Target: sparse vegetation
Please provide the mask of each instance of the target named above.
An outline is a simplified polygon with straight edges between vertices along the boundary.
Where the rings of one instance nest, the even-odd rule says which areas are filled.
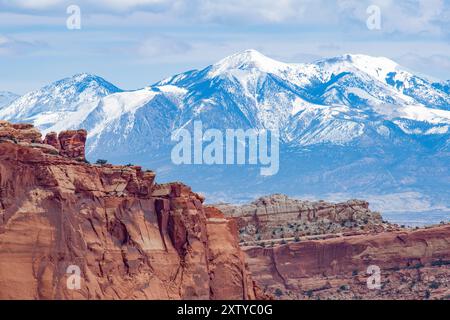
[[[430,264],[433,266],[437,266],[439,267],[441,266],[450,265],[450,260],[446,260],[439,259],[439,260],[434,261]]]
[[[440,284],[438,282],[434,281],[429,285],[430,290],[431,289],[435,289],[439,288]]]
[[[283,292],[278,288],[277,288],[274,293],[277,297],[279,297],[283,296]]]
[[[349,286],[347,285],[341,285],[339,288],[340,291],[345,291],[349,290]]]
[[[108,161],[104,159],[98,159],[96,162],[96,164],[100,165],[104,165],[108,163]]]

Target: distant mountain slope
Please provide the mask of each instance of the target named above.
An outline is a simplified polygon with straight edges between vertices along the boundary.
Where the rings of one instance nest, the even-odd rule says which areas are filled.
[[[5,91],[0,91],[0,110],[4,107],[8,106],[10,104],[19,97],[19,96],[11,92]]]
[[[292,195],[326,196],[346,193],[358,197],[389,194],[417,195],[417,210],[450,207],[450,176],[448,163],[450,159],[450,103],[449,82],[434,82],[413,73],[387,58],[348,54],[307,64],[288,64],[271,59],[254,50],[247,50],[228,57],[201,70],[194,70],[179,74],[139,90],[123,91],[101,78],[93,75],[83,74],[61,80],[24,96],[0,110],[0,119],[31,122],[45,131],[82,127],[88,130],[88,157],[93,160],[103,158],[122,163],[140,163],[157,170],[162,179],[182,179],[201,191],[216,195],[216,201],[237,193],[244,200],[263,194],[280,192]],[[178,128],[191,128],[194,120],[202,120],[204,127],[222,130],[229,128],[279,129],[281,137],[280,172],[276,176],[263,178],[255,166],[173,166],[170,160],[171,133]],[[412,202],[404,200],[406,207]]]
[[[62,129],[77,127],[86,117],[98,103],[101,98],[121,90],[100,77],[84,73],[57,81],[38,90],[28,93],[16,100],[11,104],[0,111],[0,118],[9,121],[20,121],[31,122],[43,130],[48,131],[58,131]]]

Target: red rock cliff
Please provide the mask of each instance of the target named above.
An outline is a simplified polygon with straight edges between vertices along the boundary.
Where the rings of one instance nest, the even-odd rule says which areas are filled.
[[[254,279],[259,286],[283,299],[315,298],[328,299],[401,299],[450,298],[450,224],[425,229],[405,231],[384,232],[377,234],[368,234],[321,240],[293,242],[285,245],[268,248],[256,247],[247,247],[244,251],[247,255],[247,260]],[[367,268],[374,265],[380,268],[382,286],[380,290],[372,290],[367,287]]]
[[[159,185],[154,183],[155,174],[135,166],[89,165],[83,162],[86,131],[72,131],[48,135],[42,144],[40,132],[28,125],[13,125],[0,121],[0,299],[254,299],[256,289],[249,275],[239,246],[234,222],[211,209],[205,209],[200,196],[181,183]],[[81,287],[73,290],[66,282],[73,279],[72,274],[67,272],[70,265],[81,270]]]

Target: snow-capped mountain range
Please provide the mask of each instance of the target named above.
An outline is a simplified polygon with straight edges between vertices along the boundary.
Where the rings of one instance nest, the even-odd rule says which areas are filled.
[[[284,192],[296,195],[301,194],[357,193],[378,194],[385,192],[418,192],[434,199],[432,203],[450,207],[448,163],[450,159],[450,81],[434,82],[411,72],[387,58],[348,54],[305,64],[284,63],[269,58],[254,50],[249,50],[233,55],[203,69],[185,72],[138,90],[124,91],[96,75],[80,74],[56,82],[18,98],[14,97],[4,100],[0,92],[0,119],[33,123],[45,132],[74,128],[88,129],[88,157],[92,160],[103,158],[122,163],[143,163],[160,171],[161,177],[174,178],[181,173],[186,181],[198,189],[225,193],[241,180],[246,181],[245,192],[253,188],[256,193]],[[234,169],[232,174],[222,168],[171,167],[169,160],[170,136],[173,130],[191,125],[194,120],[202,120],[206,127],[222,129],[229,128],[280,129],[282,144],[282,161],[279,175],[265,180],[258,176],[248,181],[249,172],[246,168]],[[436,197],[435,187],[446,188]],[[436,181],[431,181],[433,172],[437,173]],[[263,186],[269,180],[272,187]]]

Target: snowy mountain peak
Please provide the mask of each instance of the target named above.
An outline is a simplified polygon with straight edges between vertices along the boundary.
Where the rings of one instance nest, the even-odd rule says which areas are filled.
[[[290,67],[288,64],[280,62],[270,58],[255,50],[250,49],[242,52],[237,53],[227,57],[223,59],[211,66],[211,70],[208,72],[209,77],[214,77],[221,74],[231,71],[236,70],[249,70],[256,69],[262,72],[271,73],[277,73]]]
[[[103,78],[99,76],[93,74],[85,73],[80,73],[74,75],[70,77],[65,78],[55,82],[43,88],[43,89],[62,88],[67,89],[71,87],[75,88],[78,91],[83,91],[87,89],[98,90],[107,93],[111,93],[123,91],[118,88]]]
[[[63,129],[75,127],[97,106],[101,98],[117,92],[123,91],[99,76],[86,73],[81,73],[73,76],[56,81],[40,89],[30,92],[15,100],[10,104],[0,109],[0,119],[11,121],[31,122],[45,132],[50,131],[59,131]]]

